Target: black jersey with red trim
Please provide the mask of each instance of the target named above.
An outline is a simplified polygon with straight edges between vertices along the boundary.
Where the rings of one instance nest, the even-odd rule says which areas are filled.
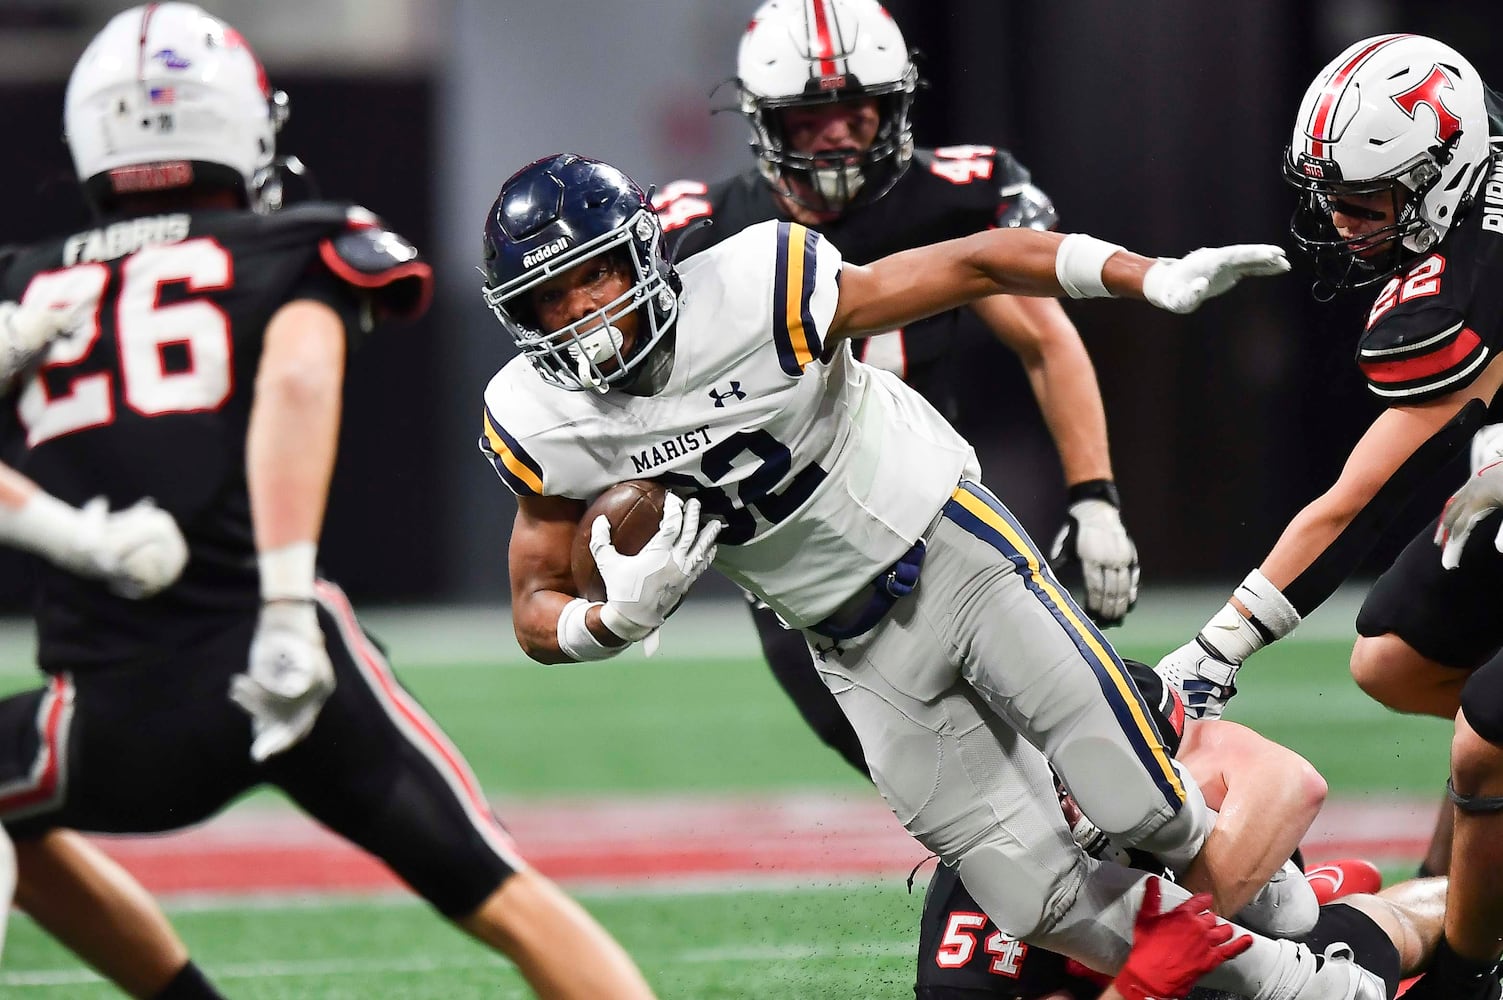
[[[242,211],[199,211],[129,217],[20,249],[0,260],[0,297],[30,301],[99,295],[100,307],[76,332],[55,342],[7,407],[16,424],[15,464],[43,488],[74,506],[103,495],[115,511],[148,496],[177,519],[191,550],[184,574],[174,586],[146,601],[125,601],[96,581],[82,579],[38,560],[39,661],[47,671],[142,661],[179,651],[260,603],[245,467],[245,438],[265,327],[280,307],[296,299],[324,302],[339,314],[352,341],[384,314],[414,315],[425,307],[432,274],[410,246],[363,209],[335,203],[307,203],[268,216]]]
[[[811,226],[835,244],[846,261],[863,265],[897,252],[998,227],[1054,228],[1058,219],[1051,199],[1032,182],[1029,172],[1009,152],[988,146],[965,145],[916,150],[911,165],[889,193],[873,202],[853,208],[835,220]],[[678,260],[716,244],[755,223],[783,218],[771,187],[754,168],[712,185],[693,180],[678,180],[659,190],[653,201]],[[953,310],[898,330],[852,342],[857,358],[899,374],[946,414],[953,383],[939,372],[938,361],[954,348],[960,325],[960,310]],[[701,218],[712,220],[712,225],[690,225]]]
[[[1482,373],[1503,344],[1503,164],[1501,160],[1492,170],[1470,211],[1455,225],[1433,252],[1422,256],[1384,285],[1373,304],[1356,359],[1370,389],[1391,406],[1422,403],[1464,389]]]

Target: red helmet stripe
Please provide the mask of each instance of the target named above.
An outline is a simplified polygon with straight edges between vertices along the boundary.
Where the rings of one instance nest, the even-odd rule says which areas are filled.
[[[1383,36],[1364,48],[1345,63],[1330,79],[1316,103],[1308,130],[1310,137],[1309,154],[1314,157],[1324,157],[1332,115],[1351,76],[1365,61],[1380,49],[1393,41],[1411,36],[1404,34]]]
[[[145,67],[147,59],[147,51],[148,29],[150,21],[158,5],[150,2],[144,9],[140,29],[138,44],[138,81],[145,79]]]
[[[835,75],[834,48],[830,30],[831,12],[828,8],[830,0],[812,0],[814,17],[814,37],[810,40],[814,46],[813,54],[820,58],[820,68],[819,75],[822,77]]]

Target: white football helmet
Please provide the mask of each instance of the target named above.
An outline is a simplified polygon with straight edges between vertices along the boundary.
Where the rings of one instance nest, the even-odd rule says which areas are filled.
[[[118,195],[172,189],[207,183],[243,190],[247,204],[259,210],[275,208],[281,196],[274,167],[275,135],[287,116],[286,94],[270,90],[264,69],[238,31],[193,4],[168,2],[137,6],[114,16],[90,43],[71,73],[65,96],[64,130],[78,176],[92,204],[105,207]]]
[[[1285,159],[1286,179],[1303,192],[1290,227],[1299,245],[1314,258],[1318,279],[1336,288],[1357,287],[1385,278],[1436,246],[1468,208],[1491,159],[1488,116],[1481,77],[1469,62],[1449,46],[1421,35],[1393,34],[1369,38],[1352,45],[1320,72],[1305,94]],[[1331,222],[1331,204],[1345,194],[1369,194],[1390,192],[1394,199],[1396,223],[1376,232],[1342,240]],[[1388,249],[1381,253],[1355,253],[1387,240]]]
[[[914,151],[909,113],[918,78],[909,50],[892,16],[875,0],[768,0],[755,12],[737,51],[739,109],[752,128],[751,146],[762,174],[780,193],[817,211],[842,211],[859,196],[865,201],[875,200],[891,189],[907,167]],[[843,152],[806,154],[788,149],[779,112],[791,107],[832,103],[866,97],[878,98],[880,123],[873,145],[855,158]],[[788,184],[791,177],[801,182],[796,189]]]

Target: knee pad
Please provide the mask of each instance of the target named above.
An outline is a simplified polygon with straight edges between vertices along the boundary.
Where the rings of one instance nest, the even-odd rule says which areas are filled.
[[[1182,874],[1201,850],[1212,826],[1214,814],[1208,808],[1198,785],[1185,767],[1175,760],[1173,765],[1185,788],[1186,798],[1180,810],[1147,834],[1124,844],[1152,853],[1174,872]]]
[[[1022,940],[1030,940],[1050,927],[1059,916],[1073,905],[1088,874],[1098,863],[1078,850],[1073,853],[1077,863],[1062,873],[1018,857],[1010,841],[981,844],[960,859],[957,869],[966,888],[985,912],[1005,935]]]

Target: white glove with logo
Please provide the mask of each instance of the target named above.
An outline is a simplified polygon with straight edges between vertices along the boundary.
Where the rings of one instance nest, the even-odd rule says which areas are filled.
[[[0,302],[0,381],[9,380],[58,335],[79,325],[97,305],[97,293],[81,299],[73,298],[59,305],[24,305],[13,302]]]
[[[1488,515],[1503,506],[1503,461],[1496,461],[1481,469],[1458,491],[1448,501],[1443,511],[1434,536],[1435,544],[1442,546],[1442,566],[1447,569],[1454,569],[1458,566],[1471,532]],[[1503,525],[1501,525],[1493,543],[1498,550],[1503,553]]]
[[[1120,624],[1137,599],[1140,573],[1136,548],[1121,520],[1118,508],[1107,500],[1092,498],[1079,500],[1069,505],[1066,522],[1055,539],[1050,558],[1056,569],[1071,562],[1079,562],[1086,593],[1086,609],[1098,626],[1108,627]]]
[[[711,565],[716,553],[715,541],[724,523],[713,519],[700,528],[700,503],[693,499],[686,501],[669,492],[664,501],[664,512],[657,533],[633,556],[622,555],[611,545],[609,521],[602,515],[592,524],[590,547],[606,589],[607,599],[600,612],[601,621],[612,633],[630,642],[640,641],[660,627],[682,599],[693,582]]]
[[[1272,245],[1234,245],[1225,247],[1199,249],[1181,258],[1162,258],[1149,269],[1143,280],[1143,293],[1148,302],[1167,311],[1183,314],[1195,311],[1205,300],[1225,293],[1246,277],[1280,274],[1288,271],[1290,266],[1283,249]]]
[[[335,678],[317,618],[316,604],[310,601],[276,600],[263,604],[249,653],[248,670],[231,678],[230,698],[251,716],[253,739],[251,758],[259,763],[295,745],[309,734],[324,703],[335,687]]]
[[[1253,570],[1233,592],[1233,596],[1251,616],[1246,615],[1229,601],[1206,624],[1193,640],[1168,654],[1154,668],[1164,682],[1179,691],[1188,716],[1195,719],[1218,719],[1236,690],[1234,680],[1239,667],[1247,657],[1269,643],[1287,635],[1300,623],[1301,616],[1285,595],[1258,570]]]

